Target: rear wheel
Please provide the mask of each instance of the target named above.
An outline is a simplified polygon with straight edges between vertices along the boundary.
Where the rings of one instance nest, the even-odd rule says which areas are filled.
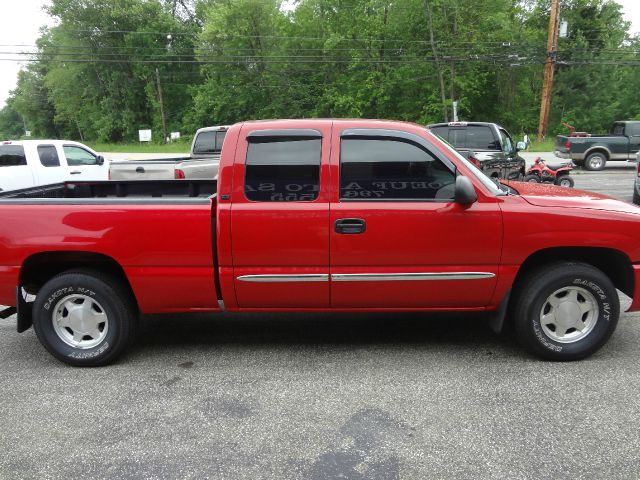
[[[522,287],[515,299],[514,318],[514,327],[520,343],[531,352],[545,359],[562,361],[582,359],[597,351],[608,339],[616,328],[619,315],[619,301],[616,289],[606,275],[594,267],[583,263],[563,262],[538,269],[527,276],[521,283]]]
[[[602,153],[598,152],[594,152],[586,157],[584,167],[587,170],[594,171],[598,171],[603,170],[606,164],[606,156]]]
[[[556,185],[568,188],[570,188],[574,187],[574,182],[573,178],[568,175],[565,175],[558,177],[555,182]]]
[[[74,366],[98,366],[107,364],[115,360],[123,352],[133,339],[137,322],[137,312],[130,294],[118,284],[118,280],[95,271],[83,270],[65,272],[53,278],[39,290],[33,308],[33,323],[34,329],[41,343],[53,356],[64,362]]]
[[[529,175],[525,175],[523,180],[524,182],[539,183],[541,181],[539,176],[535,174],[527,174]]]

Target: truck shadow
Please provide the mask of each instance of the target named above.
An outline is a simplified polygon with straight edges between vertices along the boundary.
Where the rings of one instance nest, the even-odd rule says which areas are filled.
[[[470,314],[429,314],[412,312],[408,313],[301,313],[204,314],[142,316],[139,327],[138,346],[163,344],[196,345],[208,344],[213,345],[279,345],[283,344],[302,345],[334,344],[338,345],[412,344],[420,343],[462,345],[473,347],[501,348],[510,343],[491,331],[487,324],[487,315],[478,313]]]

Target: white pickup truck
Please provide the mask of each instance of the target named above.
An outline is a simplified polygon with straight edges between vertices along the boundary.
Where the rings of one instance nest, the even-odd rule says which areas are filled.
[[[199,129],[194,136],[191,148],[191,154],[187,157],[181,157],[158,159],[117,161],[110,164],[109,176],[110,180],[157,180],[180,179],[214,179],[218,172],[221,149],[228,127],[224,126],[213,126]]]
[[[103,157],[85,145],[77,142],[62,140],[27,140],[23,141],[6,141],[0,142],[0,192],[68,181],[99,181],[108,179],[109,166]]]

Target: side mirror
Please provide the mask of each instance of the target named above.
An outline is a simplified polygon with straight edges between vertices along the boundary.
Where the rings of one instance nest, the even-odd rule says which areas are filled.
[[[97,164],[98,166],[102,166],[105,162],[105,160],[103,156],[102,155],[98,155],[96,161],[97,159]]]
[[[527,146],[525,142],[521,141],[522,142],[518,142],[516,146],[516,150],[519,151],[526,150]]]
[[[471,181],[468,177],[464,176],[457,176],[455,184],[455,189],[454,198],[455,202],[460,204],[467,205],[471,204],[477,201],[477,194],[473,185]]]

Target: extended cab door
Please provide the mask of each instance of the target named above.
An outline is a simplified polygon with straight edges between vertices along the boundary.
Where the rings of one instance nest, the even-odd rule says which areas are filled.
[[[328,308],[329,302],[329,240],[328,165],[330,151],[331,123],[319,121],[310,128],[286,128],[270,129],[260,124],[245,124],[240,132],[234,165],[231,213],[231,245],[235,291],[239,308]]]
[[[30,187],[34,185],[33,173],[27,162],[24,146],[20,144],[7,143],[0,144],[0,191],[7,191]]]
[[[380,129],[363,129],[343,123],[336,125],[333,135],[332,158],[331,249],[331,303],[334,308],[471,308],[484,307],[489,303],[496,284],[502,239],[502,222],[497,200],[478,191],[479,201],[466,207],[453,201],[456,173],[454,165],[428,140],[427,134]]]
[[[67,178],[67,170],[65,165],[61,164],[59,148],[53,144],[41,143],[43,144],[29,144],[35,150],[29,153],[29,157],[32,162],[31,165],[37,179],[37,185],[44,185],[64,182]]]

